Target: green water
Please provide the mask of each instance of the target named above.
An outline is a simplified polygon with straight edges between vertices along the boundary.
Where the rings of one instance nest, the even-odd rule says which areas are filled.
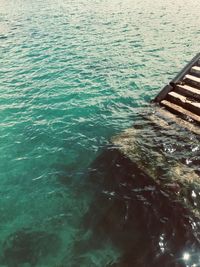
[[[82,256],[81,264],[75,262],[80,255],[75,245],[78,241],[86,239],[90,233],[81,231],[83,217],[88,211],[92,197],[87,189],[87,173],[90,165],[106,146],[113,135],[132,125],[140,112],[157,93],[164,84],[174,77],[181,67],[199,51],[200,36],[199,1],[170,0],[164,1],[112,0],[79,0],[75,1],[61,0],[36,1],[28,0],[0,0],[0,192],[1,196],[0,201],[0,239],[2,266],[14,267],[23,266],[47,266],[51,267],[72,266],[104,266],[113,261],[121,254],[109,239],[100,250],[91,246]],[[10,246],[6,242],[19,235],[24,231],[20,240],[31,248],[18,251],[5,250]],[[27,260],[18,258],[20,253],[27,255]],[[41,239],[43,248],[36,248]],[[24,241],[32,238],[31,244]]]

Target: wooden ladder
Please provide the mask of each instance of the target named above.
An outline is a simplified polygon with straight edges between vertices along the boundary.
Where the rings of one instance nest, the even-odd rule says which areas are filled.
[[[200,54],[197,54],[186,66],[169,84],[170,85],[165,86],[155,99],[155,103],[156,102],[170,112],[177,115],[188,122],[196,124],[200,126]]]

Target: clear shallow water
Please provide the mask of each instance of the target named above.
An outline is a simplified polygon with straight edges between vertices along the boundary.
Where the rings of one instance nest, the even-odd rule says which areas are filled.
[[[90,233],[82,228],[85,214],[90,210],[93,193],[98,188],[96,180],[91,184],[88,180],[88,169],[93,168],[91,164],[106,146],[113,135],[130,126],[140,118],[138,115],[159,90],[195,53],[199,52],[199,15],[200,5],[199,1],[188,2],[188,1],[155,1],[151,3],[147,1],[65,1],[4,1],[0,0],[0,137],[1,143],[0,150],[1,216],[0,220],[1,232],[0,244],[3,248],[2,266],[22,266],[26,262],[38,266],[105,266],[121,255],[121,247],[116,245],[115,238],[108,237],[101,248],[92,242],[83,249],[78,244],[87,239]],[[95,240],[99,240],[98,230],[95,235]],[[93,217],[96,213],[91,209],[90,216]],[[20,248],[26,243],[27,250]],[[195,158],[200,156],[196,150]],[[16,249],[11,249],[14,242]],[[26,260],[21,255],[28,255]],[[37,246],[40,242],[42,247]]]

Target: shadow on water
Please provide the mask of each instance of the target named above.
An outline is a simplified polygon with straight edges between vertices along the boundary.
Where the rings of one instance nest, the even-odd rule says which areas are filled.
[[[74,235],[67,246],[56,232],[38,230],[34,228],[19,229],[11,234],[3,241],[0,262],[1,266],[16,267],[40,266],[63,267],[91,267],[95,266],[110,267],[130,267],[134,266],[141,267],[184,267],[188,266],[192,267],[199,266],[200,260],[200,225],[199,216],[187,204],[188,200],[194,202],[190,195],[179,194],[181,184],[171,183],[169,187],[161,178],[159,183],[141,169],[136,163],[125,156],[117,148],[110,146],[103,151],[89,167],[88,173],[81,171],[77,178],[76,189],[71,185],[75,169],[73,164],[63,171],[63,176],[57,176],[60,184],[76,191],[75,196],[84,202],[87,194],[91,204],[81,222],[76,223],[72,220]],[[96,251],[107,252],[106,244],[111,244],[119,256],[106,257],[102,254],[104,264],[91,260]],[[51,261],[55,254],[56,261],[60,264],[54,265]],[[144,156],[146,149],[140,158],[145,162]],[[63,220],[71,221],[66,215]],[[40,265],[46,262],[52,263],[48,265]],[[158,171],[159,175],[163,175],[162,171]],[[200,195],[196,190],[192,193]],[[66,227],[67,234],[71,231]],[[79,223],[82,225],[79,232]],[[84,214],[82,210],[80,217]],[[54,227],[56,221],[53,221]],[[144,140],[148,143],[148,139]]]
[[[158,184],[135,164],[123,155],[116,148],[108,148],[94,161],[91,167],[89,177],[89,183],[94,197],[92,203],[83,221],[83,231],[90,230],[92,233],[90,237],[83,241],[77,242],[74,247],[75,252],[77,256],[76,263],[72,266],[83,266],[81,261],[85,253],[92,249],[99,249],[108,239],[120,252],[120,256],[116,262],[109,263],[105,266],[114,267],[149,266],[147,267],[168,266],[180,267],[187,266],[200,266],[194,264],[199,264],[200,236],[200,225],[199,220],[177,197],[176,190],[172,187],[165,188]]]
[[[43,259],[49,255],[56,255],[60,247],[61,243],[58,237],[54,234],[43,231],[38,231],[31,229],[21,229],[9,235],[3,244],[2,248],[1,263],[4,266],[12,267],[31,266],[37,266],[38,262]]]

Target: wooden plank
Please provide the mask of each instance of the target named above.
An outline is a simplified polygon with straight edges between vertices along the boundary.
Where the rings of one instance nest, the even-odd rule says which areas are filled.
[[[167,97],[166,100],[168,100],[168,101],[176,104],[184,108],[185,109],[190,111],[198,115],[200,115],[200,103],[198,102],[193,101],[193,100],[186,97],[182,95],[175,92],[170,92]]]
[[[192,112],[191,112],[176,104],[170,102],[166,100],[162,100],[164,101],[161,101],[161,104],[166,107],[173,111],[174,112],[179,114],[184,115],[199,123],[200,123],[200,116],[197,115]]]
[[[178,92],[173,91],[168,94],[168,95],[172,96],[177,99],[178,99],[184,104],[189,104],[194,106],[198,108],[200,108],[200,103],[191,98],[189,98],[180,94],[176,93]]]
[[[200,67],[198,66],[193,66],[191,69],[191,73],[198,75],[200,75]]]
[[[200,127],[197,125],[188,121],[184,120],[180,117],[172,113],[166,109],[161,108],[163,107],[158,107],[154,116],[156,117],[160,116],[159,117],[163,118],[163,122],[164,121],[162,125],[159,123],[160,121],[159,119],[157,124],[159,124],[164,128],[168,128],[168,125],[175,127],[175,125],[170,123],[169,125],[167,122],[168,120],[173,121],[179,126],[183,128],[185,128],[189,131],[194,133],[198,135],[200,135]],[[155,124],[156,123],[156,119],[154,119]],[[152,120],[151,117],[150,119]]]
[[[184,82],[185,81],[198,87],[200,87],[200,78],[189,74],[186,74],[184,78]]]
[[[185,75],[185,78],[196,82],[199,83],[200,83],[200,78],[189,74]]]
[[[176,92],[185,96],[188,96],[194,98],[198,100],[200,100],[200,90],[197,88],[187,85],[185,85],[177,84],[175,88],[175,92]]]

